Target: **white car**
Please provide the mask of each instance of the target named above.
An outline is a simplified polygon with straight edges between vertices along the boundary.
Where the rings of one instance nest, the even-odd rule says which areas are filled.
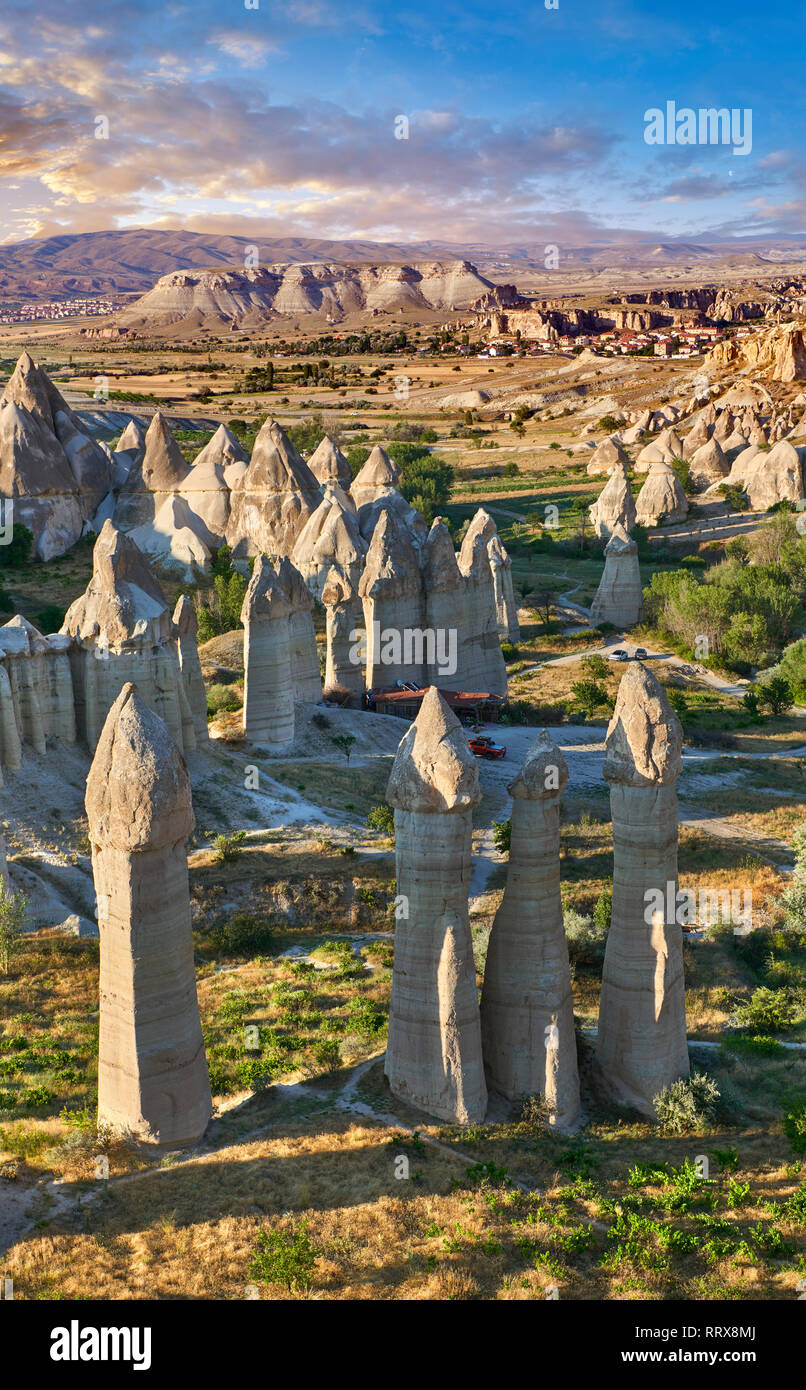
[[[616,649],[609,653],[608,658],[609,660],[623,662],[629,661],[629,653],[624,649]]]

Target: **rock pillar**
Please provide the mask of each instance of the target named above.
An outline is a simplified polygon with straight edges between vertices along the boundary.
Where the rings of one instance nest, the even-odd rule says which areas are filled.
[[[164,722],[139,698],[133,685],[127,683],[108,713],[87,781],[86,801],[100,932],[100,1026],[98,1092],[98,1121],[142,1142],[171,1147],[198,1142],[211,1119],[211,1094],[197,999],[190,913],[186,841],[194,825],[190,784],[185,764]]]
[[[468,909],[471,856],[472,809],[480,800],[478,771],[461,725],[432,685],[424,697],[419,714],[399,745],[387,790],[387,799],[395,809],[397,889],[405,913],[396,923],[395,956],[385,1071],[392,1091],[399,1098],[445,1121],[464,1123],[484,1119],[487,1097],[482,1060],[479,1012]]]
[[[598,1028],[597,1058],[609,1090],[620,1103],[654,1115],[653,1098],[674,1081],[689,1074],[682,951],[682,928],[674,918],[678,880],[677,854],[678,836],[676,781],[681,765],[682,729],[658,680],[640,663],[633,663],[623,677],[606,740],[604,776],[610,782],[614,849],[614,880],[611,924],[605,955]]]
[[[188,595],[181,595],[178,601],[172,618],[177,630],[177,648],[182,681],[190,709],[197,747],[201,747],[208,742],[207,700],[197,645],[198,623],[195,607]]]
[[[542,730],[529,752],[525,764],[508,788],[513,798],[511,841],[505,893],[494,921],[487,954],[481,1009],[483,1049],[488,1086],[514,1101],[531,1095],[544,1097],[552,1124],[564,1129],[574,1124],[579,1112],[579,1088],[571,980],[562,909],[559,850],[559,802],[569,774],[563,756],[547,732]]]
[[[245,628],[244,641],[245,691],[243,711],[243,726],[247,740],[267,746],[273,753],[285,753],[292,747],[294,738],[294,692],[292,679],[289,628],[290,604],[278,577],[266,556],[257,556],[240,615]]]
[[[327,615],[327,659],[324,691],[326,698],[337,698],[346,694],[360,698],[364,691],[364,673],[361,661],[353,659],[358,645],[362,622],[361,606],[356,591],[344,575],[332,567],[328,574],[322,596]]]
[[[294,699],[301,702],[320,703],[322,698],[322,685],[317,647],[312,614],[314,599],[307,589],[301,574],[288,558],[284,556],[277,565],[276,570],[279,580],[285,591],[289,606],[289,640]]]

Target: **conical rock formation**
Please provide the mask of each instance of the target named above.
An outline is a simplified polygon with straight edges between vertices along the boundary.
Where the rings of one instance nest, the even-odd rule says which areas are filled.
[[[446,1122],[463,1123],[483,1120],[487,1107],[475,973],[468,909],[471,856],[472,810],[479,800],[478,771],[461,725],[432,686],[423,700],[419,714],[399,745],[387,790],[387,799],[394,808],[398,897],[406,910],[396,923],[394,968],[385,1070],[393,1094]]]

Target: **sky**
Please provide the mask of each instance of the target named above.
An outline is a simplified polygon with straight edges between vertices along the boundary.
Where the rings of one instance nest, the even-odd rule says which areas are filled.
[[[6,6],[0,20],[0,242],[136,226],[248,235],[499,245],[584,245],[639,239],[772,238],[806,233],[806,85],[801,74],[805,8],[795,0],[514,0],[401,0],[396,4],[359,0],[159,0],[37,0],[36,6]],[[749,153],[737,153],[733,144],[646,143],[647,111],[728,107],[740,113]]]

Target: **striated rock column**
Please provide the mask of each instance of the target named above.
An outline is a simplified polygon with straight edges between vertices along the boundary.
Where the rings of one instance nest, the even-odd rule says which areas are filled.
[[[473,552],[477,537],[481,535],[485,542],[492,573],[499,635],[513,643],[519,640],[519,627],[511,573],[511,560],[500,539],[494,519],[484,508],[479,508],[473,517],[463,540],[459,557],[459,564],[463,570],[472,563]]]
[[[461,662],[462,650],[461,640],[465,623],[465,582],[459,568],[450,533],[441,518],[435,518],[422,551],[422,576],[425,599],[425,616],[429,646],[425,650],[427,682],[447,690],[469,689]]]
[[[482,1041],[488,1086],[512,1100],[535,1096],[544,1096],[552,1124],[564,1129],[574,1124],[580,1107],[572,992],[567,945],[564,931],[560,879],[559,802],[568,778],[566,762],[547,731],[541,731],[528,753],[524,766],[507,789],[513,797],[511,842],[505,892],[493,925],[488,948],[481,1006]]]
[[[472,809],[480,800],[478,771],[459,722],[432,685],[424,697],[419,714],[399,745],[387,790],[387,799],[395,809],[397,891],[407,912],[396,924],[395,955],[385,1071],[392,1091],[399,1098],[439,1118],[461,1123],[484,1119],[487,1098],[482,1059],[479,1012],[468,910],[471,857]]]
[[[197,644],[198,624],[196,611],[192,601],[187,595],[181,595],[178,601],[172,618],[177,630],[177,648],[183,687],[190,708],[197,747],[202,746],[209,740],[207,714],[207,701]]]
[[[505,697],[507,693],[507,676],[499,638],[493,581],[486,544],[482,535],[477,535],[472,548],[466,549],[467,536],[459,557],[459,568],[464,578],[463,632],[460,642],[460,664],[467,691],[488,692]]]
[[[633,663],[623,677],[606,740],[604,777],[610,782],[614,848],[614,880],[611,924],[605,955],[598,1027],[597,1059],[608,1088],[619,1102],[652,1116],[654,1097],[673,1081],[689,1075],[682,952],[682,930],[674,914],[678,883],[677,849],[678,837],[676,782],[681,766],[682,729],[658,680],[640,663]]]
[[[424,631],[425,602],[418,555],[409,532],[392,512],[383,510],[375,526],[359,588],[363,606],[367,648],[366,677],[367,688],[388,688],[401,681],[423,685],[425,648]]]
[[[591,608],[590,619],[591,627],[606,622],[620,629],[629,628],[640,620],[644,611],[637,545],[617,522],[605,549],[605,567]]]
[[[289,641],[294,700],[318,703],[322,698],[322,685],[318,652],[312,616],[313,600],[300,573],[288,558],[284,556],[276,566],[277,577],[285,592],[289,607]]]
[[[211,1094],[197,998],[190,913],[186,841],[194,826],[190,783],[186,766],[164,722],[139,698],[134,685],[126,684],[109,712],[88,775],[86,801],[100,932],[100,1018],[98,1098],[98,1121],[146,1143],[170,1147],[198,1142],[211,1119]]]
[[[294,699],[289,631],[290,606],[284,588],[266,556],[257,556],[241,612],[244,629],[245,693],[243,711],[243,726],[247,740],[265,745],[275,753],[288,752],[294,741]]]
[[[342,695],[346,692],[358,698],[364,694],[364,674],[362,662],[351,659],[360,641],[352,635],[361,632],[362,618],[361,607],[356,591],[344,575],[332,567],[327,577],[322,596],[327,615],[327,658],[324,693],[326,697]]]

